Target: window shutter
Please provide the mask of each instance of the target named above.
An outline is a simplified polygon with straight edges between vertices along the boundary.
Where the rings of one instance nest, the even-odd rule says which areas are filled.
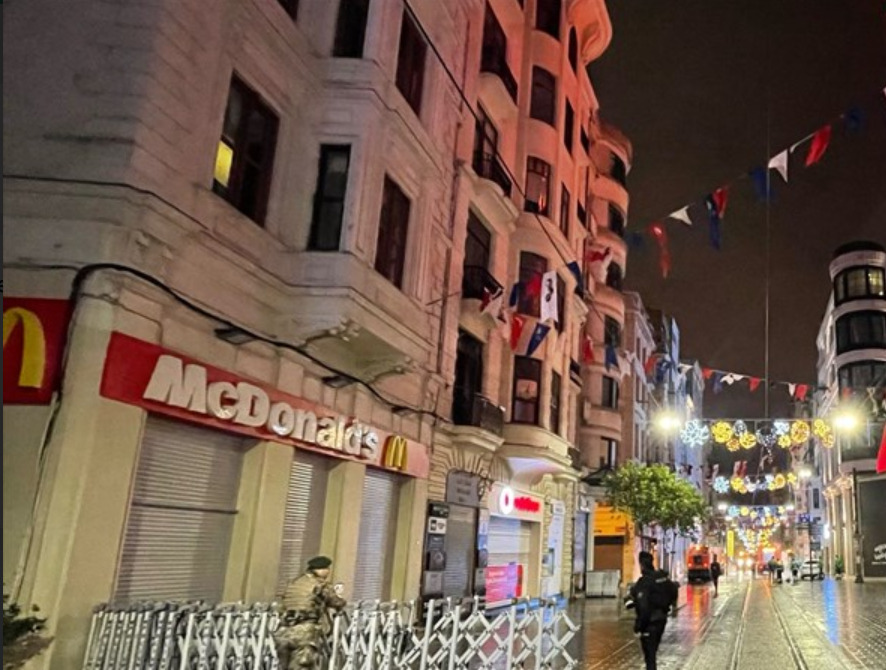
[[[394,555],[401,479],[398,475],[381,470],[367,468],[363,488],[363,498],[360,522],[355,579],[352,592],[354,600],[384,600],[389,598]]]
[[[471,576],[473,572],[473,561],[476,545],[476,512],[474,508],[457,505],[450,505],[445,541],[446,563],[443,579],[443,592],[445,596],[464,597],[471,595]]]

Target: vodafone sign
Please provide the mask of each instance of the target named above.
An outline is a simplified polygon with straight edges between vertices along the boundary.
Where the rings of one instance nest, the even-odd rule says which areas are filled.
[[[508,486],[500,484],[494,484],[489,495],[489,508],[491,513],[500,516],[505,516],[527,520],[541,522],[543,518],[543,503],[542,499],[533,495],[516,491]]]

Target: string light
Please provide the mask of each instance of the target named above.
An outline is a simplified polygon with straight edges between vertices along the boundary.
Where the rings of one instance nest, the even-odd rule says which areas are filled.
[[[779,437],[771,426],[763,426],[758,428],[755,435],[757,440],[763,447],[770,448],[776,445]]]
[[[710,438],[710,429],[701,421],[697,419],[693,419],[687,422],[680,434],[680,438],[683,443],[690,447],[699,447],[704,445]]]
[[[714,490],[718,493],[727,493],[730,489],[730,483],[725,476],[719,476],[714,479],[713,486]]]
[[[795,421],[792,425],[790,433],[792,441],[795,445],[800,445],[808,441],[811,432],[810,429],[809,424],[804,421]]]
[[[715,442],[722,444],[728,444],[733,437],[734,433],[732,425],[726,421],[717,421],[712,425],[711,430]]]
[[[743,432],[740,436],[739,440],[741,447],[748,450],[753,448],[757,445],[757,440],[754,434],[749,432]]]
[[[733,437],[727,442],[727,449],[732,452],[736,452],[741,448],[741,444],[739,438]]]

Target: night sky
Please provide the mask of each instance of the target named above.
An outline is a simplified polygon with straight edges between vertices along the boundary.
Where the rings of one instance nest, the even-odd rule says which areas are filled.
[[[762,376],[764,369],[764,295],[766,206],[758,201],[750,179],[735,179],[857,104],[866,112],[861,133],[851,136],[838,124],[822,162],[808,169],[803,166],[808,142],[791,155],[789,185],[772,172],[775,195],[770,211],[772,238],[772,282],[771,379],[814,383],[816,356],[815,340],[829,295],[828,265],[834,248],[847,241],[866,238],[886,244],[886,54],[886,1],[874,0],[608,0],[614,35],[609,51],[589,67],[605,119],[620,127],[633,142],[634,160],[628,183],[631,199],[628,229],[636,232],[690,202],[694,228],[672,220],[667,223],[674,266],[669,279],[661,280],[657,250],[647,236],[645,248],[629,252],[628,287],[641,293],[647,306],[661,308],[675,316],[681,329],[684,357],[697,357],[705,366]],[[763,387],[752,395],[741,381],[720,395],[706,394],[706,416],[763,417]],[[724,222],[722,252],[711,248],[702,200],[708,192],[729,182],[732,186]],[[784,386],[773,389],[773,417],[787,410],[788,394]],[[771,141],[767,152],[767,108]]]

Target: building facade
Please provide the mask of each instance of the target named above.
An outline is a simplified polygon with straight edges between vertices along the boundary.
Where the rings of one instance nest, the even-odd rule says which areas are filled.
[[[624,269],[625,175],[631,145],[604,123],[585,67],[608,46],[612,29],[602,0],[462,0],[214,1],[198,12],[190,3],[86,0],[60,9],[41,0],[8,10],[6,58],[17,66],[6,82],[5,176],[4,336],[4,580],[20,603],[40,605],[56,642],[38,662],[49,668],[74,668],[82,659],[90,612],[98,603],[153,599],[272,600],[315,552],[329,554],[350,599],[407,599],[426,594],[485,595],[490,604],[515,596],[570,595],[587,566],[591,505],[578,488],[580,448],[594,462],[600,445],[582,446],[582,403],[590,383],[582,353],[585,332],[604,342],[588,313],[623,314],[618,288],[591,280],[580,287],[572,262],[589,278],[585,246],[608,247]],[[547,337],[528,354],[546,295],[526,289],[551,277],[559,303]],[[502,312],[483,309],[517,284],[516,303]],[[63,12],[52,29],[30,30],[47,11]]]
[[[824,487],[827,547],[825,554],[828,572],[833,572],[837,557],[842,557],[847,574],[877,579],[886,578],[886,540],[882,501],[886,495],[886,477],[875,474],[876,458],[886,419],[886,272],[886,248],[876,242],[853,242],[836,249],[829,269],[833,288],[817,339],[819,392],[815,396],[816,416],[843,417],[844,431],[838,432],[836,447],[821,453],[821,482]]]

